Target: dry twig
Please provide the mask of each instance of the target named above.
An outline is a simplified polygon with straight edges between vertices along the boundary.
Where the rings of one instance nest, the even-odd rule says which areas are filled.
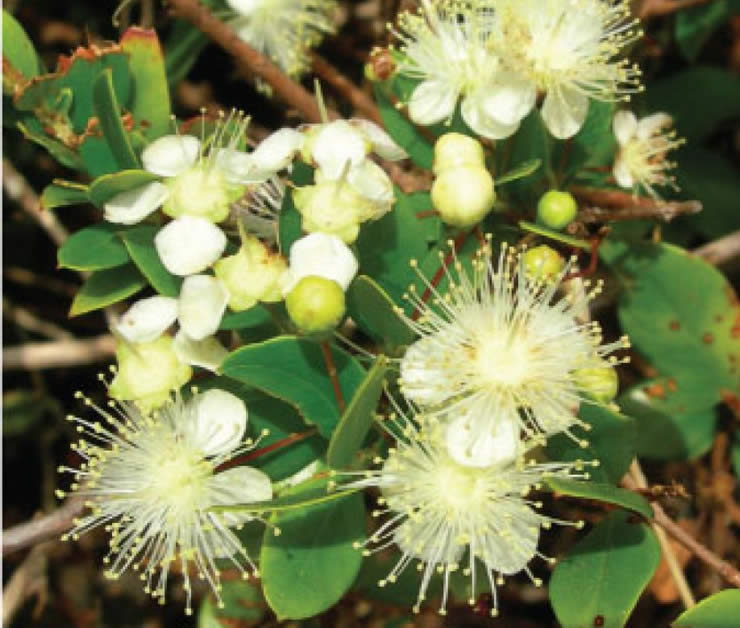
[[[740,230],[738,230],[693,250],[693,254],[702,258],[711,264],[719,266],[733,261],[740,257]]]
[[[84,511],[84,499],[80,497],[72,497],[65,502],[63,506],[47,514],[5,530],[2,535],[2,556],[59,536],[73,525],[73,520]]]
[[[115,352],[115,338],[111,335],[106,334],[88,339],[68,339],[48,342],[28,343],[20,346],[3,348],[3,371],[20,369],[32,370],[92,364],[109,358]]]
[[[48,548],[48,543],[35,546],[26,558],[14,571],[7,583],[3,588],[2,603],[2,627],[9,626],[15,614],[27,599],[33,596],[38,597],[34,615],[38,614],[46,603],[48,596],[48,585],[46,572],[47,566],[46,552]]]

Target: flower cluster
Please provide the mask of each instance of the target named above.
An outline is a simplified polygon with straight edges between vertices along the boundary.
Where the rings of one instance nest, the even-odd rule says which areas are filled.
[[[452,119],[459,99],[461,115],[468,126],[479,135],[493,139],[507,138],[517,130],[521,121],[542,98],[541,116],[552,135],[560,139],[574,136],[584,123],[591,98],[606,101],[628,99],[630,94],[640,90],[638,69],[618,55],[641,34],[629,15],[629,2],[605,0],[474,0],[466,3],[455,0],[423,0],[421,14],[403,13],[393,33],[400,43],[399,73],[420,81],[411,94],[408,104],[409,117],[418,124],[428,125]]]

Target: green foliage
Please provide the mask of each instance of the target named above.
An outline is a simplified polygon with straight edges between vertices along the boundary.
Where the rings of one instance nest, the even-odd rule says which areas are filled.
[[[728,589],[704,599],[695,606],[683,612],[672,624],[676,628],[727,628],[732,618],[740,617],[740,589]]]
[[[143,288],[147,282],[132,263],[127,264],[107,269],[94,271],[84,283],[73,300],[68,316],[73,317],[106,307],[111,304],[116,303],[131,296]]]
[[[675,24],[675,39],[681,52],[687,60],[692,61],[696,59],[705,43],[712,34],[727,18],[731,11],[730,3],[726,0],[716,0],[707,4],[687,8],[676,13]]]
[[[628,490],[616,487],[612,484],[600,483],[588,481],[580,481],[555,477],[550,477],[545,480],[548,487],[555,491],[566,495],[618,505],[626,509],[636,512],[649,519],[653,516],[651,507],[641,495]]]
[[[55,179],[53,183],[45,187],[41,195],[40,201],[42,210],[49,210],[54,208],[87,203],[88,201],[88,186],[66,181],[59,179]]]
[[[154,246],[154,239],[159,229],[153,225],[141,224],[121,231],[120,236],[131,259],[141,273],[158,293],[164,296],[178,297],[183,278],[170,274],[162,263]]]
[[[124,169],[112,174],[105,174],[97,178],[90,184],[89,191],[89,197],[91,202],[98,207],[101,207],[119,193],[131,190],[151,182],[157,180],[159,177],[147,171],[138,169]]]
[[[16,89],[20,89],[24,83],[36,76],[43,70],[33,44],[28,37],[22,27],[12,15],[3,8],[2,16],[3,62],[3,94],[13,95]]]
[[[658,565],[660,554],[659,544],[653,533],[647,525],[632,521],[629,512],[615,511],[598,524],[585,538],[572,547],[567,557],[558,564],[550,580],[550,600],[560,624],[573,628],[590,628],[597,625],[606,628],[620,628],[624,626],[641,593],[651,578]]]
[[[287,256],[289,253],[292,243],[301,236],[301,224],[302,218],[293,201],[292,193],[289,190],[284,197],[278,224],[279,230],[279,238],[280,250]],[[297,186],[310,185],[313,181],[313,169],[309,166],[301,162],[295,164],[291,177],[291,181]]]
[[[228,580],[223,583],[223,587],[220,594],[225,608],[219,608],[212,596],[208,596],[204,601],[199,610],[197,628],[223,628],[230,625],[250,626],[255,625],[266,615],[268,609],[260,588],[252,581]]]
[[[116,267],[127,263],[130,259],[127,250],[119,236],[120,226],[104,222],[80,230],[67,239],[58,251],[58,262],[60,267],[86,271],[99,270]]]

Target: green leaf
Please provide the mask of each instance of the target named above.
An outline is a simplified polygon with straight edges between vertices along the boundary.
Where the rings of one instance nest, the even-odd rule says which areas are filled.
[[[368,372],[365,379],[357,389],[352,399],[342,416],[331,438],[327,454],[327,461],[330,467],[339,468],[349,466],[353,460],[355,454],[361,447],[373,422],[375,412],[382,393],[386,373],[388,369],[388,360],[385,356],[379,355]]]
[[[636,431],[635,420],[617,413],[604,406],[582,403],[579,417],[591,426],[591,431],[576,430],[577,438],[588,440],[588,445],[584,448],[567,435],[559,434],[549,438],[547,446],[547,455],[551,460],[566,461],[587,460],[599,460],[599,466],[588,471],[595,481],[617,483],[628,469],[636,450]]]
[[[395,354],[399,348],[409,344],[415,339],[415,333],[408,327],[394,310],[395,304],[387,293],[374,281],[366,275],[360,275],[352,282],[346,296],[348,313],[362,330],[387,349],[390,354]]]
[[[540,158],[535,158],[526,161],[520,164],[515,168],[496,178],[495,183],[497,186],[519,179],[530,176],[532,174],[541,166],[542,162]]]
[[[740,616],[740,589],[733,588],[724,590],[702,600],[695,606],[683,612],[671,625],[675,628],[727,628],[735,624]]]
[[[175,297],[179,295],[182,278],[169,273],[162,263],[154,245],[154,239],[159,228],[153,225],[141,224],[124,231],[120,234],[126,249],[136,266],[156,291],[163,296]]]
[[[105,270],[94,271],[84,283],[75,297],[71,306],[69,316],[74,317],[95,310],[100,309],[129,297],[143,288],[147,283],[132,263]]]
[[[72,169],[78,170],[83,168],[83,162],[79,155],[61,142],[46,135],[40,127],[38,120],[28,115],[23,122],[17,122],[17,128],[23,133],[24,138],[34,142],[48,151],[51,156],[55,158],[58,162]]]
[[[681,10],[676,14],[675,25],[675,36],[676,42],[684,57],[689,61],[694,61],[710,36],[727,18],[729,14],[729,6],[726,0],[715,0],[701,6],[689,7]]]
[[[212,595],[207,596],[201,605],[198,615],[197,628],[226,628],[230,626],[253,626],[258,624],[267,613],[268,608],[259,586],[250,581],[232,580],[223,579],[219,593],[224,606],[220,609]]]
[[[553,151],[553,166],[559,170],[559,174],[566,180],[580,169],[586,166],[611,165],[617,148],[616,140],[612,128],[612,123],[616,107],[615,103],[591,100],[586,120],[578,133],[571,139],[566,142],[558,142]]]
[[[265,597],[279,620],[307,618],[321,613],[337,602],[354,582],[362,561],[361,553],[354,548],[352,544],[364,541],[365,531],[365,512],[361,495],[357,494],[347,498],[309,507],[290,510],[274,515],[272,521],[282,532],[276,537],[268,528],[263,544],[260,559]]]
[[[302,228],[301,230],[302,219],[301,215],[296,208],[294,204],[291,191],[287,190],[284,196],[279,218],[278,227],[278,234],[280,249],[285,255],[288,255],[292,244],[302,236]],[[291,180],[295,186],[300,186],[311,185],[313,182],[313,169],[309,166],[300,162],[296,162],[291,176]]]
[[[297,492],[275,498],[271,500],[224,506],[214,506],[209,509],[214,512],[253,513],[279,513],[311,507],[346,498],[362,490],[358,488],[346,489],[339,491],[328,491],[325,481],[321,487],[316,487],[317,480],[309,480],[305,484],[310,485],[309,489],[300,484],[294,488]]]
[[[84,170],[88,173],[90,177],[95,178],[104,175],[118,172],[120,169],[118,161],[113,153],[111,148],[106,139],[101,135],[91,135],[86,137],[80,145],[78,151],[81,158]]]
[[[618,306],[619,321],[636,348],[662,375],[675,377],[686,382],[700,372],[719,403],[723,390],[735,391],[740,387],[740,374],[735,366],[740,358],[740,339],[735,322],[740,312],[740,305],[732,288],[720,272],[707,263],[672,245],[647,243],[628,246],[622,243],[605,242],[601,248],[601,253],[619,275],[624,288]]]
[[[651,506],[641,495],[628,490],[619,488],[611,484],[575,480],[556,477],[549,477],[544,479],[545,484],[555,491],[571,496],[613,504],[638,513],[648,519],[652,519],[653,513]]]
[[[411,160],[418,166],[427,170],[431,170],[433,162],[433,147],[423,136],[421,131],[400,111],[394,105],[391,99],[391,92],[389,92],[390,83],[375,83],[373,87],[381,118],[387,131],[396,142],[407,151]],[[404,79],[396,78],[392,81],[396,82]]]
[[[642,96],[642,101],[647,112],[668,111],[674,118],[675,126],[680,136],[685,137],[690,144],[702,139],[708,135],[724,120],[737,116],[738,110],[737,104],[740,100],[740,77],[726,70],[710,67],[695,67],[652,83]]]
[[[120,226],[104,222],[87,227],[75,233],[67,239],[59,249],[57,256],[59,267],[85,271],[100,270],[120,266],[129,262],[129,254],[119,236]]]
[[[88,186],[58,179],[55,179],[53,183],[45,187],[41,195],[40,201],[42,210],[49,210],[54,208],[72,205],[85,204],[89,202],[88,193]]]
[[[383,552],[376,552],[365,558],[353,588],[364,597],[386,603],[410,608],[417,602],[420,586],[420,573],[410,564],[397,576],[397,580],[382,587],[378,585],[380,580],[385,580],[402,557],[401,552],[394,546]],[[428,599],[434,599],[439,597],[442,589],[440,577],[432,577],[426,595]]]
[[[547,177],[552,177],[552,171],[550,153],[551,141],[538,110],[534,110],[523,120],[518,131],[505,142],[498,143],[503,147],[495,152],[504,162],[499,161],[496,171],[506,172],[511,164],[519,164],[534,159],[541,159],[542,169],[538,171],[538,176],[512,181],[505,189],[505,194],[520,205],[534,207],[538,199],[549,185]]]
[[[139,168],[141,164],[134,152],[121,119],[121,109],[114,91],[112,69],[106,69],[96,78],[94,88],[94,108],[105,138],[117,162],[121,169],[132,169]]]
[[[640,595],[649,582],[658,565],[660,558],[660,548],[653,532],[644,523],[632,523],[630,514],[623,511],[614,511],[598,524],[586,537],[572,547],[567,557],[558,564],[551,577],[549,585],[551,603],[560,624],[569,628],[592,628],[597,625],[606,628],[620,628],[624,626]]]
[[[143,127],[145,136],[152,140],[168,133],[170,122],[170,99],[163,52],[155,31],[131,26],[123,35],[120,42],[122,48],[129,56],[129,65],[132,76],[132,99],[129,108],[136,122]]]
[[[237,331],[244,344],[263,341],[280,334],[281,330],[267,305],[258,304],[248,309],[240,312],[230,312],[223,316],[219,329]],[[281,304],[268,306],[280,308]]]
[[[40,71],[40,62],[33,44],[18,21],[7,11],[3,8],[2,15],[2,39],[3,69],[3,92],[10,95],[26,81],[38,75]]]
[[[144,185],[151,182],[159,179],[159,177],[147,171],[138,169],[133,169],[129,170],[124,170],[110,174],[105,174],[95,179],[89,186],[89,193],[90,201],[95,205],[100,208],[108,201],[118,194]]]
[[[634,386],[621,395],[617,401],[621,408],[636,420],[637,429],[636,454],[641,458],[657,460],[683,460],[696,458],[709,451],[714,440],[717,420],[716,399],[713,383],[698,370],[693,377],[661,377],[648,380]]]
[[[285,401],[296,407],[307,423],[316,425],[323,436],[329,439],[339,420],[340,416],[335,395],[319,345],[312,341],[291,336],[282,336],[263,342],[245,346],[231,353],[222,365],[221,372],[226,375]],[[340,349],[332,347],[331,352],[344,399],[350,399],[365,376],[365,371],[354,358]]]
[[[62,413],[60,405],[54,398],[47,396],[40,391],[20,390],[3,391],[2,402],[3,417],[2,426],[3,437],[12,437],[21,436],[36,427],[45,414],[51,412]]]

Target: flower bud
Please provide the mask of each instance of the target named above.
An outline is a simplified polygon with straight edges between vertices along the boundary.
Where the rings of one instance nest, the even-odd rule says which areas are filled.
[[[523,254],[522,258],[526,275],[530,278],[537,280],[549,281],[559,276],[565,265],[565,261],[558,252],[546,245],[541,245],[528,250]]]
[[[300,280],[286,298],[286,307],[289,315],[294,324],[304,333],[313,334],[330,331],[340,323],[345,312],[345,296],[341,286],[335,281],[316,276],[308,276]]]
[[[147,412],[163,404],[168,398],[171,391],[179,388],[189,381],[192,375],[192,368],[179,360],[174,350],[172,337],[164,335],[152,342],[135,344],[119,343],[116,350],[118,369],[109,387],[109,395],[115,399],[136,401],[143,411]]]
[[[556,190],[549,190],[540,198],[537,208],[537,222],[551,229],[557,230],[561,230],[567,226],[575,217],[577,212],[577,204],[574,198],[570,193]]]
[[[172,217],[191,216],[203,218],[214,223],[220,222],[227,218],[230,212],[230,206],[242,196],[245,190],[244,186],[228,182],[220,169],[197,165],[165,182],[169,190],[169,195],[163,206],[163,212]]]
[[[495,200],[495,195],[493,179],[489,172],[481,166],[460,166],[445,170],[437,176],[431,190],[431,198],[434,208],[439,212],[441,220],[447,224],[462,228],[470,227],[480,222],[492,208]]]
[[[601,366],[584,368],[576,370],[573,374],[576,385],[588,396],[598,402],[606,404],[612,401],[615,397],[618,391],[618,377],[614,368],[604,360],[601,360]]]
[[[485,167],[485,158],[483,148],[480,142],[471,137],[458,133],[453,132],[442,135],[436,142],[434,148],[433,172],[437,175],[448,169],[460,166],[476,166]]]
[[[485,468],[506,466],[514,462],[520,453],[521,443],[519,424],[516,417],[499,417],[497,421],[492,422],[491,429],[481,435],[474,434],[469,416],[461,415],[449,423],[446,430],[445,438],[448,452],[452,459],[464,466]]]
[[[303,217],[302,224],[303,230],[309,233],[319,232],[336,235],[346,243],[350,244],[355,241],[359,233],[360,217],[365,214],[373,214],[374,204],[361,196],[349,183],[342,181],[325,181],[316,185],[307,186],[294,190],[293,197],[296,208]]]
[[[255,236],[245,236],[241,249],[234,255],[225,257],[214,264],[215,275],[224,285],[229,295],[228,306],[235,311],[242,311],[255,305],[258,301],[269,302],[281,301],[282,297],[280,286],[283,275],[287,269],[286,261],[281,255],[270,252]]]

